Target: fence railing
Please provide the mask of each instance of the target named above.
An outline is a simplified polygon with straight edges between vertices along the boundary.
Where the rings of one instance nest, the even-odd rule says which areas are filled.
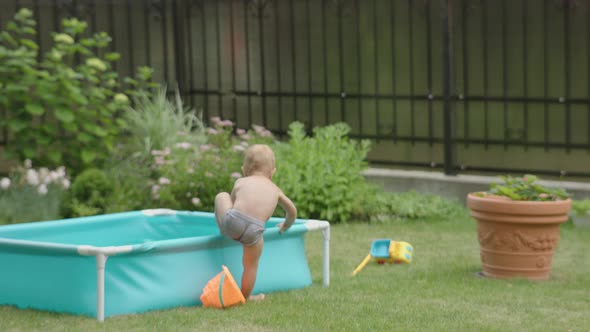
[[[156,79],[178,88],[193,106],[202,110],[204,118],[217,115],[236,121],[240,127],[262,124],[279,134],[285,134],[289,123],[296,120],[311,128],[341,121],[349,123],[352,137],[372,139],[373,147],[368,159],[376,164],[443,169],[448,174],[471,171],[520,173],[526,171],[540,174],[590,177],[590,43],[590,1],[517,0],[200,0],[0,0],[0,26],[21,6],[33,9],[42,33],[37,37],[43,53],[50,45],[50,32],[58,29],[60,18],[74,16],[88,21],[91,31],[106,31],[114,38],[112,48],[123,55],[116,69],[123,75],[130,75],[138,65],[150,65],[156,69]]]

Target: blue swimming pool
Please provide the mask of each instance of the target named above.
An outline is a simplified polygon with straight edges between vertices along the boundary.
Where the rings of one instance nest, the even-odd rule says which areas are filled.
[[[0,226],[0,305],[13,305],[18,307],[86,315],[102,320],[106,317],[183,306],[195,306],[200,304],[199,296],[207,281],[221,271],[221,265],[226,265],[239,283],[242,272],[240,243],[221,237],[212,213],[156,209],[52,221]],[[283,219],[273,218],[267,223],[264,235],[265,243],[254,293],[302,288],[311,285],[311,277],[305,254],[305,234],[310,231],[322,231],[324,242],[323,283],[327,286],[329,282],[329,222],[314,220],[298,220],[285,234],[279,234],[276,225]]]

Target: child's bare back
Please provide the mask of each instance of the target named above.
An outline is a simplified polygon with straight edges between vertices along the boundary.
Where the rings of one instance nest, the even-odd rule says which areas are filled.
[[[215,213],[217,222],[222,234],[242,243],[243,247],[243,260],[244,272],[242,276],[242,293],[246,299],[256,299],[256,297],[250,297],[255,283],[259,259],[261,255],[264,241],[262,235],[264,231],[266,222],[272,215],[278,203],[285,211],[285,221],[278,225],[280,234],[285,231],[293,224],[297,215],[296,207],[290,199],[271,181],[276,170],[274,154],[268,145],[254,145],[247,149],[242,167],[242,171],[245,177],[238,179],[234,184],[231,194],[224,192],[217,194],[215,201]],[[264,298],[262,294],[257,299]]]
[[[259,220],[265,222],[271,217],[278,203],[280,194],[280,189],[269,179],[263,176],[258,176],[248,176],[237,180],[234,185],[231,195],[233,203],[233,208],[243,213]]]

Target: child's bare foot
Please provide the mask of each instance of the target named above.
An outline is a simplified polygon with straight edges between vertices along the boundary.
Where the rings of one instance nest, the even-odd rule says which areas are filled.
[[[248,299],[250,301],[259,301],[264,300],[265,296],[265,294],[258,294],[254,295],[250,295]]]

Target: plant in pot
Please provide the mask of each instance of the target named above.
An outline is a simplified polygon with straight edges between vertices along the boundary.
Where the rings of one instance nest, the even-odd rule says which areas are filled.
[[[590,199],[585,199],[583,200],[574,200],[572,203],[572,210],[571,217],[573,222],[576,227],[590,227]]]
[[[493,183],[489,191],[483,192],[469,193],[467,197],[467,203],[471,216],[477,220],[477,228],[482,266],[482,274],[487,277],[500,278],[523,277],[532,280],[543,280],[549,278],[553,256],[559,240],[559,225],[568,220],[568,214],[572,204],[569,194],[562,189],[549,188],[539,184],[537,176],[531,175],[520,177],[503,176],[504,184]]]

